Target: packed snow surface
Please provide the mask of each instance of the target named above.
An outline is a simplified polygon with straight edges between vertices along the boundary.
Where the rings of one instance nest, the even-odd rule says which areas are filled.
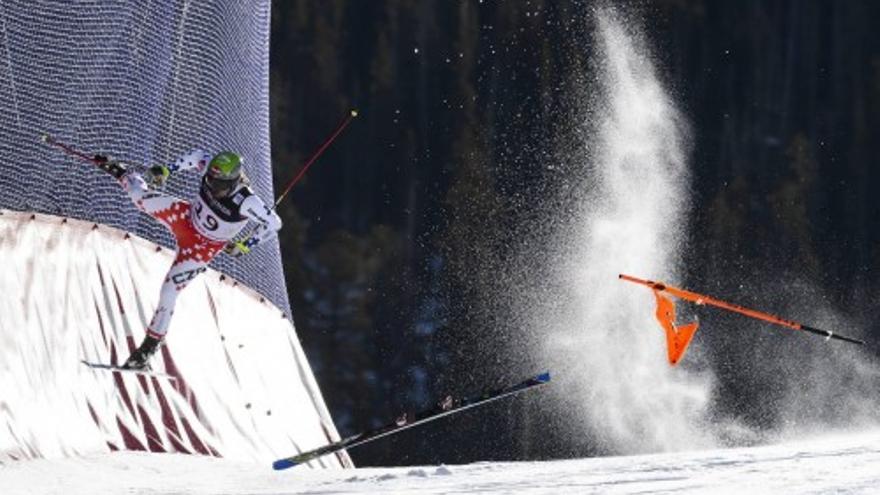
[[[479,463],[470,465],[318,470],[297,468],[276,472],[268,465],[248,464],[201,456],[123,452],[59,460],[34,460],[15,462],[0,467],[0,483],[4,495],[62,494],[66,495],[89,494],[358,494],[362,493],[438,495],[443,494],[539,494],[732,493],[753,495],[761,493],[878,493],[880,486],[880,431],[856,434],[851,433],[760,447],[541,462],[499,463]]]

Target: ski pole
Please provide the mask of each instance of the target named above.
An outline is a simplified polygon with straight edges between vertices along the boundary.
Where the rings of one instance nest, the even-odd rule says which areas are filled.
[[[126,170],[130,168],[142,171],[145,167],[141,165],[134,165],[124,162],[116,160],[112,161],[105,155],[96,154],[91,156],[81,151],[70,145],[57,140],[49,134],[43,134],[40,139],[45,143],[57,147],[67,154],[78,158],[84,161],[89,162],[102,169],[119,179],[125,174]]]
[[[294,186],[305,174],[309,168],[323,153],[342,132],[354,118],[358,116],[358,111],[355,109],[351,109],[334,130],[306,161],[296,176],[287,183],[273,205],[272,209],[275,210],[281,202],[291,190]],[[248,233],[235,243],[243,253],[247,253],[253,245],[251,241],[255,232],[258,227],[254,226]]]
[[[348,125],[353,118],[357,117],[358,113],[357,109],[352,109],[349,113],[329,136],[315,151],[308,159],[294,178],[288,182],[274,203],[273,209],[276,208],[293,187],[305,174],[308,169]]]
[[[81,159],[88,162],[98,165],[101,162],[93,156],[87,154],[66,143],[59,141],[49,134],[43,134],[41,137],[41,141],[50,145],[58,148],[67,154]]]

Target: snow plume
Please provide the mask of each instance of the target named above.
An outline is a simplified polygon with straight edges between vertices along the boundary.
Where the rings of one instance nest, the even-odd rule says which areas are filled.
[[[619,272],[674,283],[679,281],[679,254],[685,247],[685,223],[690,201],[687,155],[690,140],[686,123],[656,75],[651,58],[640,36],[612,10],[599,10],[596,20],[594,67],[584,90],[590,94],[584,120],[578,124],[583,128],[586,146],[568,158],[575,167],[586,168],[574,231],[564,241],[569,258],[558,267],[558,277],[570,292],[565,311],[556,311],[547,350],[563,381],[557,389],[566,405],[561,412],[587,443],[601,442],[600,451],[626,453],[684,449],[712,446],[714,437],[705,431],[713,378],[706,372],[689,371],[699,360],[699,342],[692,345],[684,364],[672,369],[666,362],[665,335],[654,318],[655,302],[650,290],[618,280]]]

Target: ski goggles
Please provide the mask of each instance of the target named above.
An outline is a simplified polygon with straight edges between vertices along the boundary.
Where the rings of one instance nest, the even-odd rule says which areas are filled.
[[[240,179],[236,178],[231,179],[211,177],[210,174],[205,174],[204,179],[206,185],[214,196],[219,197],[225,197],[232,193],[235,188],[239,183]]]

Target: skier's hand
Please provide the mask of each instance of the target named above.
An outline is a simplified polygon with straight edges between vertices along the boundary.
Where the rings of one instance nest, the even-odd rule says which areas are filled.
[[[171,171],[166,166],[162,165],[155,165],[150,167],[147,171],[149,178],[149,184],[155,187],[160,187],[164,185]]]
[[[229,241],[224,248],[224,252],[229,255],[237,258],[250,252],[250,248],[244,242],[238,241]]]

